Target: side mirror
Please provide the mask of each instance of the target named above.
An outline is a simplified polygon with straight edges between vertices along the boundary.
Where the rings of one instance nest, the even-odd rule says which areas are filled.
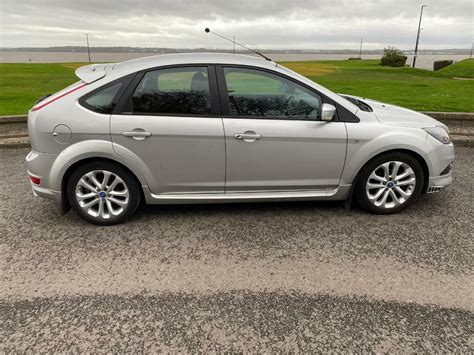
[[[332,120],[334,116],[336,111],[336,107],[330,104],[324,103],[322,106],[321,117],[321,121],[325,121],[327,122]]]

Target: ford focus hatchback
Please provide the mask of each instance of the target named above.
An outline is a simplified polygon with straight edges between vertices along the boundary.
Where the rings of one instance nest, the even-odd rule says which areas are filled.
[[[60,200],[65,211],[70,207],[84,220],[102,225],[119,223],[132,216],[141,202],[149,204],[174,204],[295,200],[345,200],[355,198],[363,208],[372,213],[385,214],[398,212],[413,204],[422,193],[438,192],[452,182],[451,167],[455,156],[447,126],[423,114],[371,100],[336,94],[282,66],[256,57],[228,54],[175,54],[151,57],[115,64],[97,64],[79,68],[76,73],[80,81],[64,90],[40,100],[29,112],[28,125],[32,148],[26,159],[34,195]]]

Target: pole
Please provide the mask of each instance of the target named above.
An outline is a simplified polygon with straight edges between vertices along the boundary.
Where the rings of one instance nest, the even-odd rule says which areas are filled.
[[[417,35],[415,49],[413,61],[413,69],[415,66],[417,55],[419,41],[421,26],[421,24],[423,12],[424,7],[427,7],[427,5],[423,5],[421,6],[420,15],[418,28]]]
[[[361,38],[360,43],[359,58],[360,59],[361,59],[362,47],[363,38]]]
[[[233,36],[233,52],[235,55],[235,36]]]
[[[91,62],[90,48],[89,45],[88,34],[86,34],[87,47],[88,53],[88,58],[90,64]]]
[[[473,42],[471,45],[470,55],[470,59],[472,59],[472,56],[474,44]]]

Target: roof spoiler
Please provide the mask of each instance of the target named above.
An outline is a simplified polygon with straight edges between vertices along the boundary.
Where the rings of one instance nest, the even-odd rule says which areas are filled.
[[[93,64],[78,68],[75,72],[76,76],[86,83],[91,83],[102,78],[106,75],[106,71],[110,70],[111,66],[110,64]]]

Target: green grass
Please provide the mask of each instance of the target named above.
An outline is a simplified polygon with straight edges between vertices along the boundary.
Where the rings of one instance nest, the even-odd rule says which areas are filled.
[[[336,92],[368,97],[385,102],[399,105],[417,110],[436,111],[455,111],[474,112],[474,80],[455,80],[450,76],[473,77],[473,70],[474,60],[463,61],[436,73],[421,69],[381,67],[378,60],[364,60],[360,61],[332,61],[288,62],[282,64],[320,84]],[[76,63],[66,64],[0,64],[0,115],[26,114],[28,110],[36,99],[45,94],[55,92],[77,81],[73,71],[82,64]]]
[[[473,78],[474,78],[474,59],[467,59],[453,64],[438,71],[437,73],[444,76],[449,77]]]
[[[307,62],[293,62],[281,63],[289,68],[336,92],[371,98],[377,100],[402,106],[420,111],[445,111],[474,112],[474,81],[468,80],[456,80],[445,76],[439,73],[421,69],[413,69],[408,67],[396,68],[380,66],[378,60],[365,60],[361,61],[329,61]]]
[[[81,64],[69,64],[0,64],[0,115],[9,115],[26,114],[36,100],[43,95],[56,92],[79,80],[75,75],[73,70]]]

